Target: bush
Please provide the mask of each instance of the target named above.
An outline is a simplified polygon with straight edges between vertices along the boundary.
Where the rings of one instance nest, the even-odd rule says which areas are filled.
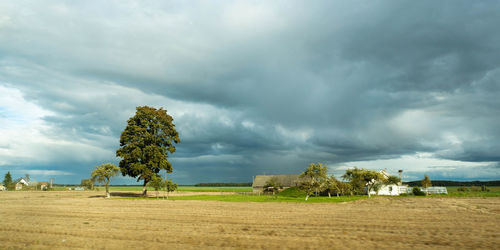
[[[419,189],[421,188],[415,187],[412,189],[412,193],[416,196],[425,196],[426,194],[422,191]]]

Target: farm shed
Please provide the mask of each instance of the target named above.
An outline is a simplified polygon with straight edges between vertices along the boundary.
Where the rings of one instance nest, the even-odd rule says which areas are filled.
[[[49,183],[47,182],[38,182],[37,184],[37,188],[39,186],[41,190],[44,190],[48,189],[49,185]]]
[[[297,182],[299,178],[299,174],[291,174],[287,175],[258,175],[254,178],[252,187],[253,189],[253,193],[261,193],[264,191],[264,187],[269,180],[274,177],[276,177],[278,182],[282,185],[284,189],[291,187],[297,186]]]

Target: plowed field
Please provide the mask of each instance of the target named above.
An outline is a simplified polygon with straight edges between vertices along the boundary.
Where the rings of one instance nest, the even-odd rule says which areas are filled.
[[[374,248],[419,249],[456,249],[471,248],[500,249],[500,198],[443,198],[379,197],[344,203],[263,203],[126,199],[106,199],[96,196],[96,192],[0,192],[0,249],[19,248],[52,249],[82,248],[89,249],[217,249],[225,248],[276,249],[288,248],[293,249],[370,249]]]

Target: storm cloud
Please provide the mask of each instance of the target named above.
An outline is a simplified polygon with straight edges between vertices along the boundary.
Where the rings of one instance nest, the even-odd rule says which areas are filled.
[[[171,159],[174,166],[173,179],[182,184],[202,182],[250,182],[256,174],[300,173],[310,162],[325,162],[333,174],[340,175],[347,167],[358,166],[374,169],[405,170],[405,179],[417,179],[428,173],[432,178],[466,180],[500,179],[500,64],[499,1],[438,1],[246,1],[211,2],[199,1],[118,1],[114,2],[8,1],[0,4],[0,175],[10,170],[19,176],[29,172],[41,179],[55,176],[60,183],[75,183],[86,177],[94,166],[104,162],[119,162],[114,153],[119,145],[119,135],[137,106],[164,107],[173,116],[181,141]],[[120,178],[117,183],[134,183],[130,179]]]

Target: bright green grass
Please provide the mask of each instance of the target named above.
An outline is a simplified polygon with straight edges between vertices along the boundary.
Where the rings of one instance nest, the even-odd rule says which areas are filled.
[[[455,186],[453,187],[447,187],[448,193],[448,195],[431,195],[434,196],[439,196],[460,197],[500,197],[500,186],[486,187],[491,191],[487,192],[480,191],[478,192],[471,191],[469,192],[464,192],[458,191],[456,190],[460,187]]]
[[[309,197],[308,201],[305,201],[305,197],[290,197],[267,195],[253,195],[235,194],[233,195],[204,195],[182,196],[170,196],[168,200],[189,200],[212,201],[235,202],[296,202],[319,203],[327,203],[331,202],[333,203],[353,201],[367,198],[367,196],[351,196],[331,197],[333,198],[325,197]],[[125,199],[145,199],[138,197],[128,197]],[[153,197],[147,199],[157,199]]]
[[[204,192],[252,192],[252,187],[206,187],[186,186],[178,186],[178,191]],[[142,187],[140,186],[111,186],[109,191],[142,191]],[[150,187],[148,187],[148,191],[154,191],[154,189]]]

